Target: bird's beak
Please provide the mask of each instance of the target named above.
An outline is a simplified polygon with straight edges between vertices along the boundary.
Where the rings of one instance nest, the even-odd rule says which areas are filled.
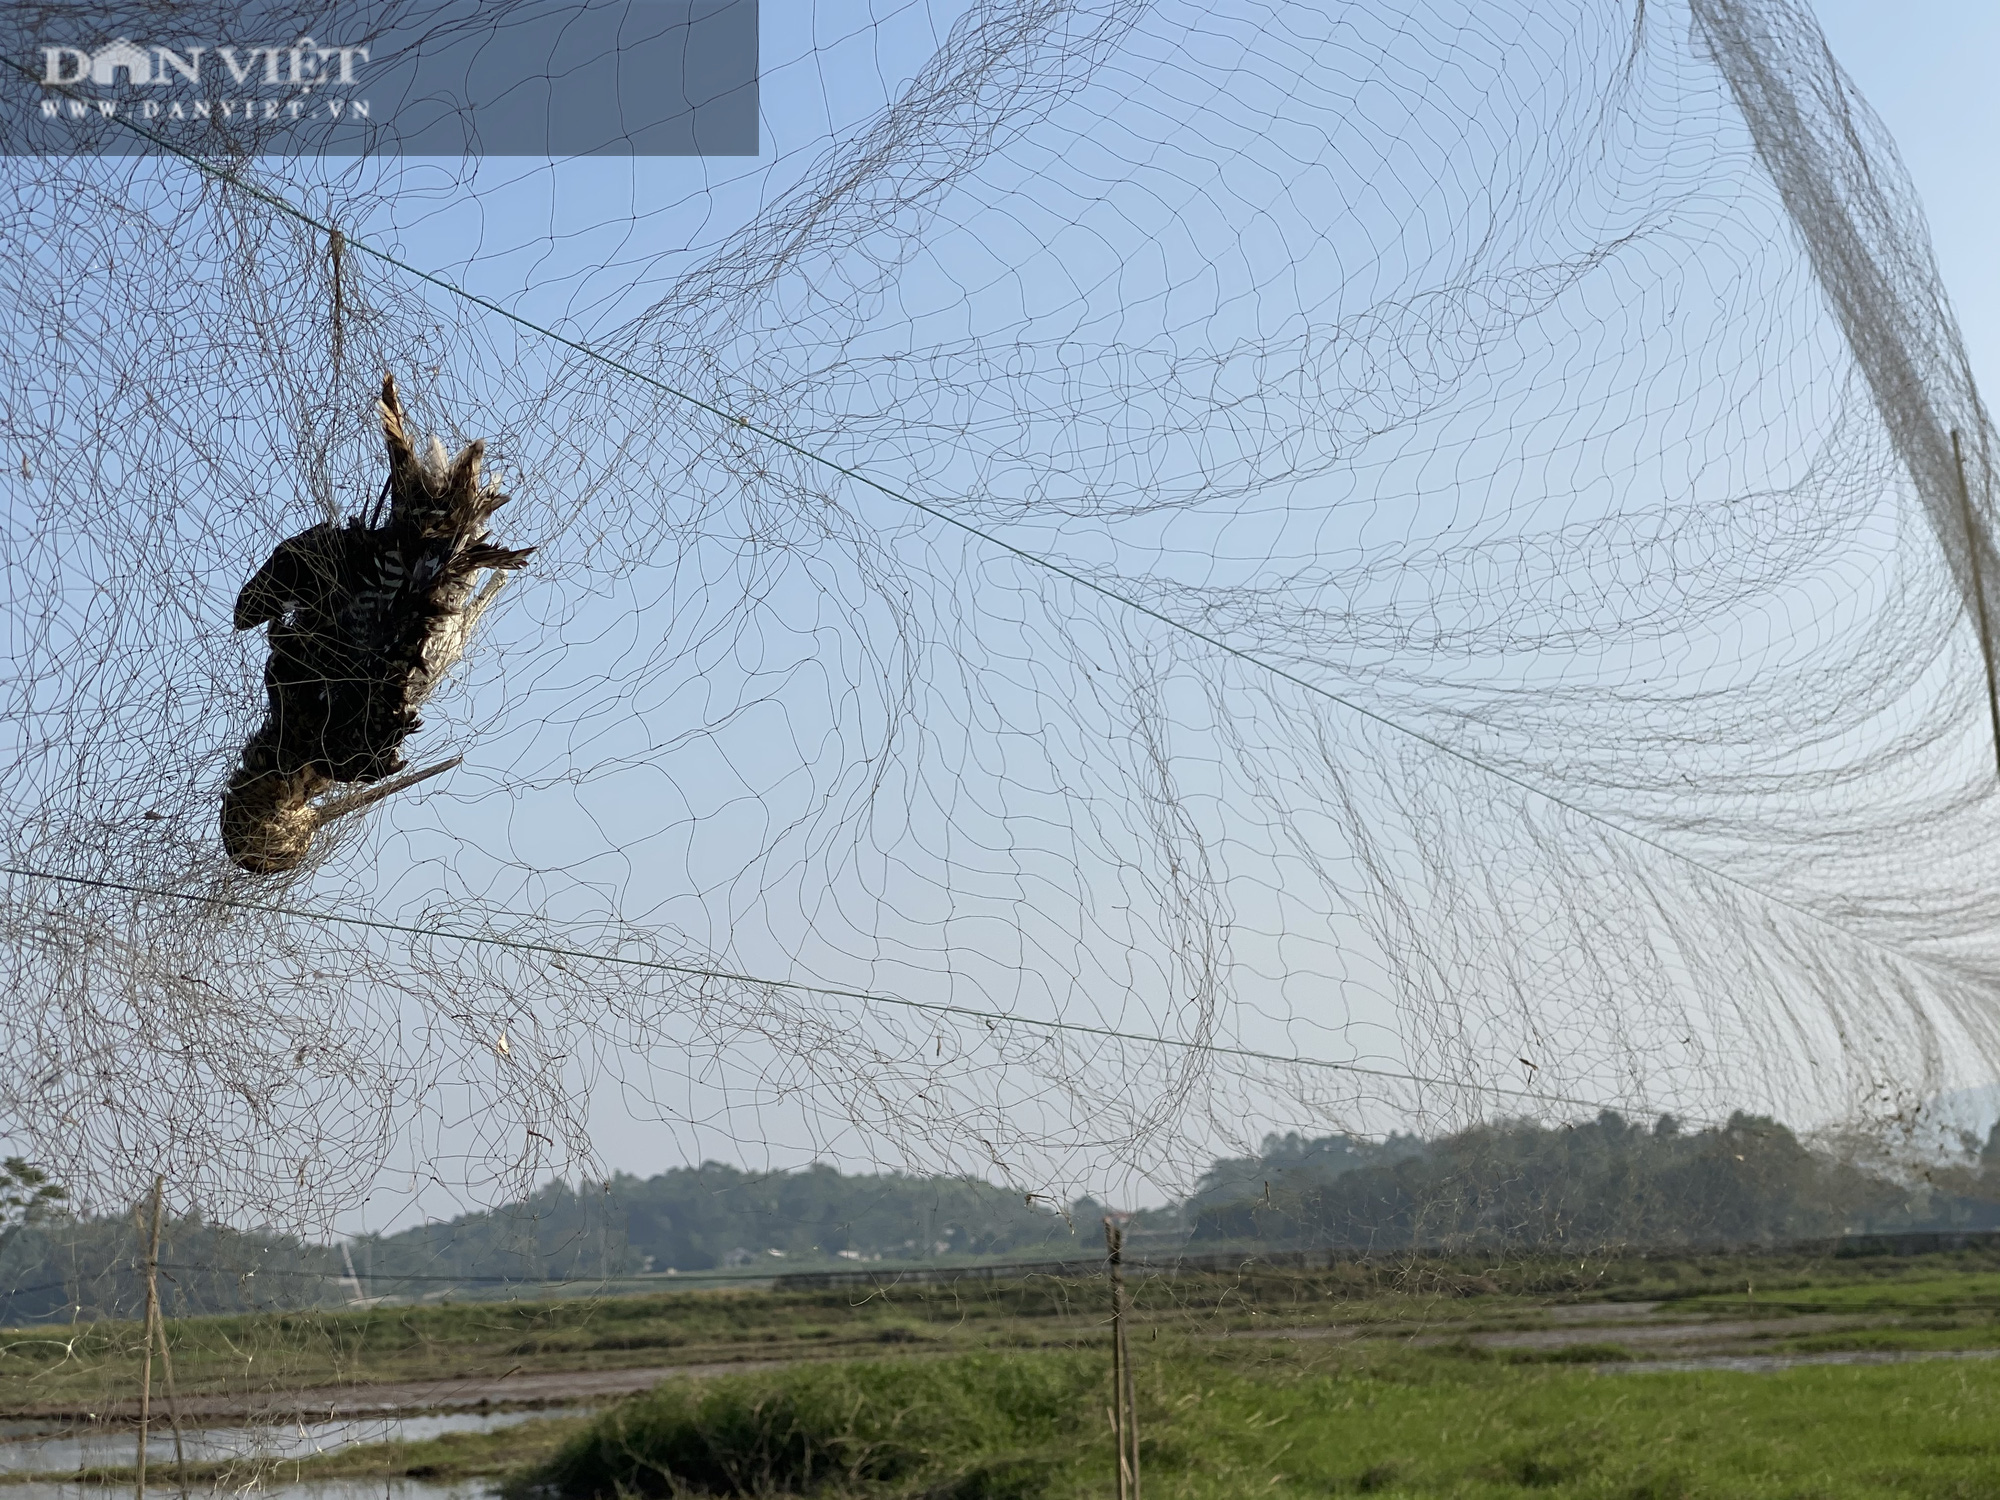
[[[443,773],[462,763],[463,757],[454,757],[446,761],[393,778],[362,790],[330,798],[315,805],[313,809],[318,826],[322,826],[336,819],[362,810],[384,799]]]

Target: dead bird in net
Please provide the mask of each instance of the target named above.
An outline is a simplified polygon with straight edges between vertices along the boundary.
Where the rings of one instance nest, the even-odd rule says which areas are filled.
[[[449,768],[455,760],[404,776],[401,745],[420,725],[418,710],[465,650],[471,631],[512,570],[521,568],[535,549],[498,547],[489,540],[488,521],[509,498],[481,476],[484,442],[473,441],[451,460],[435,436],[424,456],[415,451],[393,377],[386,377],[379,406],[388,456],[387,514],[316,525],[282,542],[242,588],[233,615],[238,631],[268,623],[267,718],[249,741],[224,793],[220,824],[225,850],[237,865],[257,874],[288,871],[302,862],[319,827]],[[340,782],[374,785],[315,803]]]

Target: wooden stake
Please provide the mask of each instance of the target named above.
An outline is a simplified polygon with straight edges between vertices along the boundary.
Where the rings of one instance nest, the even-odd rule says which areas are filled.
[[[1113,1312],[1113,1333],[1114,1433],[1118,1451],[1116,1500],[1140,1500],[1135,1388],[1127,1334],[1127,1301],[1122,1266],[1123,1228],[1107,1215],[1105,1222]]]
[[[2000,773],[2000,675],[1997,675],[1991,627],[1983,582],[1982,533],[1977,524],[1969,493],[1960,433],[1954,428],[1951,437],[1969,553],[1970,572],[1980,646],[1985,668],[1991,726],[1996,762],[1996,773]]]

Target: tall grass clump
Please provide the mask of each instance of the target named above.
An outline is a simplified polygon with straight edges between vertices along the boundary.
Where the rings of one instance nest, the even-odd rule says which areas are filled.
[[[509,1481],[506,1500],[610,1500],[618,1496],[757,1495],[850,1491],[920,1495],[936,1500],[1022,1500],[1039,1493],[1059,1457],[1050,1445],[1089,1419],[1105,1401],[1106,1366],[1102,1358],[1065,1354],[979,1354],[946,1359],[814,1364],[768,1373],[668,1382],[605,1413],[543,1464]]]

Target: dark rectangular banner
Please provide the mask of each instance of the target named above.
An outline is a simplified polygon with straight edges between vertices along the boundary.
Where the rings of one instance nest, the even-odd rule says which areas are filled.
[[[330,3],[139,4],[110,0],[99,19],[87,4],[0,7],[0,153],[146,155],[175,149],[206,156],[755,156],[759,148],[757,0],[334,0]]]

